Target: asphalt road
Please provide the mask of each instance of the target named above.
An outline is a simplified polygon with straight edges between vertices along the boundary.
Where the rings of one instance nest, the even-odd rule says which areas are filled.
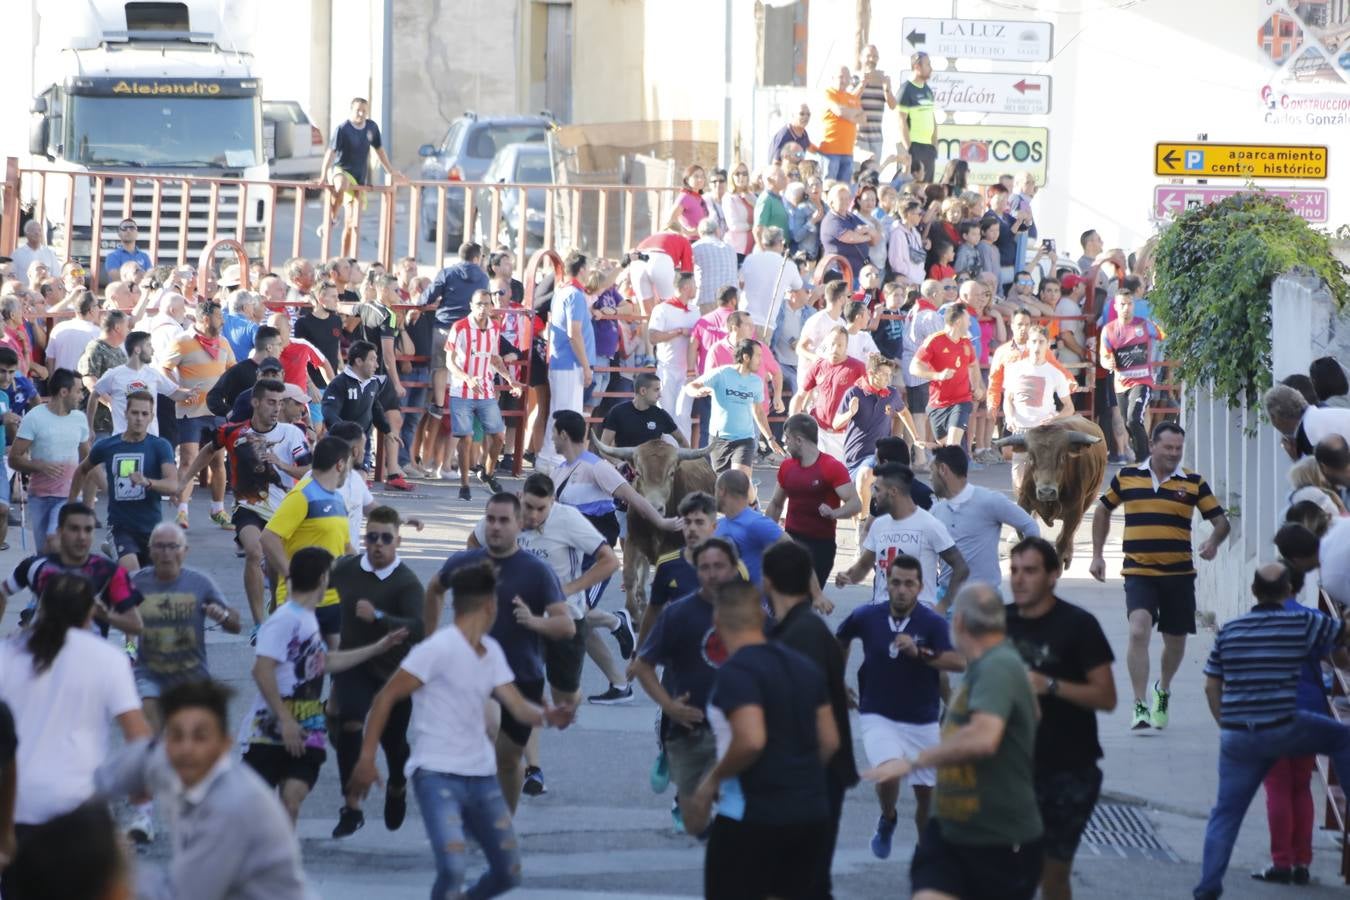
[[[611,707],[584,706],[570,730],[544,732],[542,746],[548,793],[538,798],[523,798],[516,825],[523,844],[525,885],[513,895],[523,898],[627,898],[649,900],[701,897],[702,851],[695,841],[673,830],[669,811],[671,795],[654,796],[647,783],[654,752],[654,705],[640,693],[630,705]],[[343,842],[329,838],[341,801],[333,754],[303,809],[300,827],[306,871],[326,900],[408,900],[427,897],[434,869],[415,801],[401,831],[388,833],[381,822],[382,795],[376,788],[367,805],[367,827]],[[1128,850],[1083,848],[1075,874],[1075,894],[1081,898],[1187,897],[1197,877],[1202,819],[1152,810],[1147,813],[1168,851],[1150,858]],[[847,797],[834,871],[838,898],[906,897],[908,863],[913,843],[912,804],[902,797],[901,820],[890,859],[877,861],[867,848],[878,811],[869,787],[860,786]],[[421,577],[428,578],[448,553],[461,547],[488,494],[476,486],[473,502],[457,501],[448,485],[422,483],[415,494],[393,498],[402,511],[423,517],[428,529],[407,535],[403,557]],[[189,564],[211,573],[231,600],[243,607],[239,560],[234,556],[230,533],[208,524],[205,491],[196,492]],[[249,672],[253,657],[246,639],[213,632],[208,635],[211,671],[238,691],[231,712],[240,723],[254,694]],[[1237,898],[1285,897],[1289,891],[1248,882],[1239,855],[1225,895]],[[870,586],[830,591],[838,606],[833,622],[869,596]],[[11,532],[12,549],[0,554],[0,566],[7,571],[22,557],[16,532]],[[606,687],[597,669],[587,665],[582,691],[593,694]],[[1007,468],[1000,466],[978,476],[984,484],[1006,488]],[[841,564],[854,558],[853,529],[841,528]],[[144,856],[148,865],[168,855],[168,839],[164,835]],[[1246,835],[1249,858],[1261,854],[1263,833],[1251,834],[1250,820]],[[12,604],[0,631],[12,631],[18,604]],[[1299,896],[1329,895],[1335,888],[1313,886]],[[613,609],[621,600],[613,587],[604,604]],[[476,877],[482,858],[476,855],[470,877]],[[766,483],[772,472],[762,469],[758,477]],[[1213,744],[1203,750],[1213,758]]]

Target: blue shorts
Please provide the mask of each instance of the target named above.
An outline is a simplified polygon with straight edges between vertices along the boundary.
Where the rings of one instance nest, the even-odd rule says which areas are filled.
[[[480,425],[484,434],[504,434],[505,426],[498,401],[494,399],[470,399],[451,397],[450,404],[451,433],[455,437],[473,436],[475,420]]]
[[[938,440],[944,439],[948,432],[954,428],[966,429],[973,409],[973,402],[967,401],[946,406],[930,408],[928,412],[930,424]]]
[[[877,463],[875,453],[868,455],[853,465],[848,467],[848,473],[851,479],[855,478],[860,471],[865,468],[874,469]]]
[[[220,418],[213,415],[181,418],[177,420],[177,443],[202,444],[202,431],[216,428],[220,423]]]

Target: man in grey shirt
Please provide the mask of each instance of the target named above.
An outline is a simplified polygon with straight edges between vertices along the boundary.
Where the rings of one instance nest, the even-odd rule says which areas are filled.
[[[948,530],[969,567],[969,580],[998,586],[1002,578],[999,563],[999,544],[1003,525],[1007,525],[1017,532],[1019,538],[1040,537],[1039,528],[1031,516],[1004,493],[967,483],[968,459],[961,446],[944,446],[933,451],[932,479],[934,491],[939,499],[930,511]],[[944,567],[938,582],[944,586],[950,577],[950,568]]]
[[[227,722],[228,688],[215,682],[197,680],[167,690],[160,699],[166,725],[161,738],[139,741],[122,747],[95,773],[96,796],[108,800],[127,795],[153,794],[172,824],[172,856],[166,869],[138,864],[137,898],[151,900],[319,900],[306,884],[300,861],[300,849],[289,818],[276,795],[251,768],[234,760],[234,741]]]

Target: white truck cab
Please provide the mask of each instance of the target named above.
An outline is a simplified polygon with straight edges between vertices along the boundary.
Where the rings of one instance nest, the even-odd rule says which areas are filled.
[[[40,190],[52,244],[87,262],[95,252],[101,260],[115,245],[130,182],[131,214],[146,232],[153,213],[154,183],[145,174],[178,178],[233,178],[266,182],[269,171],[262,144],[261,89],[251,54],[229,32],[232,4],[227,0],[188,3],[93,0],[54,0],[41,5],[40,39],[34,56],[35,84],[41,87],[31,106],[28,168],[73,174],[25,178],[26,201],[33,202]],[[259,257],[270,197],[263,190],[221,186],[215,209],[215,236],[237,236],[242,218],[244,242],[251,257]],[[154,248],[157,263],[177,262],[182,228],[184,182],[163,182]],[[210,185],[193,183],[187,205],[187,259],[193,261],[210,239]],[[78,175],[91,172],[130,176],[105,182],[103,212],[94,236],[95,180]]]

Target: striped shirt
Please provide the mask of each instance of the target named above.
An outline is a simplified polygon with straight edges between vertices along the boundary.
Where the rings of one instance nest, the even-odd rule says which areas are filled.
[[[1141,465],[1122,467],[1100,498],[1102,504],[1110,511],[1123,504],[1125,514],[1123,575],[1160,576],[1195,574],[1191,537],[1192,513],[1197,508],[1207,521],[1224,514],[1224,510],[1201,475],[1179,467],[1159,483],[1155,478],[1147,459]]]
[[[464,399],[492,399],[496,397],[491,362],[498,352],[502,328],[492,319],[487,327],[480,328],[473,324],[471,316],[458,321],[451,327],[446,346],[447,353],[459,369],[471,377],[467,381],[451,373],[451,397]]]
[[[222,337],[216,337],[216,352],[214,356],[207,351],[199,340],[199,334],[194,329],[182,333],[170,347],[163,363],[164,370],[175,374],[177,382],[182,388],[197,391],[194,402],[180,401],[177,406],[177,417],[181,419],[212,415],[206,404],[207,393],[236,361],[228,342]]]
[[[1291,609],[1271,604],[1263,604],[1222,626],[1204,669],[1205,675],[1222,680],[1220,720],[1224,726],[1254,726],[1273,723],[1293,716],[1297,708],[1298,682],[1306,660],[1329,655],[1342,634],[1343,624],[1317,611],[1304,608]]]

